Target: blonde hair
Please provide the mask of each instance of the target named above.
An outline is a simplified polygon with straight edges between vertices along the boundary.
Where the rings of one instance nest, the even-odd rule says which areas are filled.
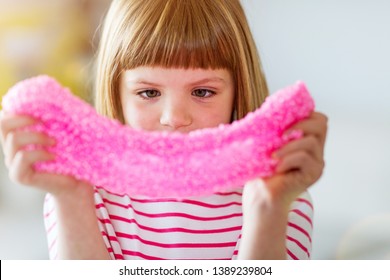
[[[231,72],[235,85],[235,100],[234,111],[237,119],[244,117],[249,111],[253,111],[261,105],[268,93],[266,82],[261,66],[259,56],[243,8],[238,0],[113,0],[105,20],[97,58],[95,90],[95,105],[98,112],[109,117],[116,119],[124,123],[124,119],[119,92],[119,86],[120,76],[123,71],[141,66],[155,66],[181,68],[227,69]]]

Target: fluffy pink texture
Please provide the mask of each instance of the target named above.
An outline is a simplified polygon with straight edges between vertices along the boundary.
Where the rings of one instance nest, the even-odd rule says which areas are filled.
[[[5,111],[20,114],[30,115],[43,121],[43,125],[36,125],[30,129],[44,132],[56,139],[58,144],[48,150],[56,154],[55,161],[37,163],[35,167],[40,171],[70,175],[95,185],[103,186],[108,190],[119,194],[144,195],[151,197],[182,197],[206,195],[243,185],[247,181],[254,178],[272,176],[277,163],[270,154],[287,142],[302,136],[300,132],[293,133],[288,137],[283,137],[283,132],[292,125],[308,116],[314,109],[314,102],[304,84],[299,82],[268,97],[262,107],[240,120],[227,125],[193,131],[188,134],[157,132],[149,132],[136,130],[97,114],[94,108],[75,96],[67,89],[62,87],[53,79],[47,76],[39,76],[20,82],[12,87],[3,99],[2,104]]]

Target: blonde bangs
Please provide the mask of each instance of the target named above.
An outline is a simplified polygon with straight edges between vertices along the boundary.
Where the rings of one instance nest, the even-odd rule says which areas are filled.
[[[144,1],[151,3],[142,5],[142,10],[134,10],[137,14],[143,16],[132,17],[133,21],[138,21],[130,23],[133,28],[126,29],[119,54],[120,68],[125,69],[130,69],[142,66],[156,66],[180,68],[225,68],[232,70],[236,68],[236,57],[234,44],[228,34],[234,33],[226,19],[219,14],[215,14],[212,1],[172,1],[177,4],[171,4],[172,0],[165,1]]]

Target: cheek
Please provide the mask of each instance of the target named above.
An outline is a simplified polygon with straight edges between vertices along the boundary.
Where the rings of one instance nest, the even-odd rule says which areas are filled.
[[[135,129],[152,130],[154,129],[153,124],[154,126],[154,118],[153,114],[148,113],[145,109],[138,105],[133,102],[126,102],[128,103],[123,106],[123,108],[125,119],[126,124]]]
[[[215,111],[217,113],[216,114],[215,118],[218,119],[219,123],[216,125],[223,123],[223,124],[227,124],[231,122],[233,110],[233,99],[230,97],[223,100],[225,101],[220,103],[224,105],[222,106],[218,106]]]
[[[221,124],[227,124],[231,122],[231,117],[232,111],[228,105],[225,107],[220,106],[212,109],[213,110],[208,110],[198,115],[198,120],[200,120],[202,124],[200,126],[204,128],[207,127],[215,127]]]

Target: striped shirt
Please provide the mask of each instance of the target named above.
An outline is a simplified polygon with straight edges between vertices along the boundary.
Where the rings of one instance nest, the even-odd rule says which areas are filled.
[[[108,251],[112,259],[140,259],[144,260],[175,259],[236,259],[240,242],[242,223],[242,188],[238,188],[228,192],[217,193],[210,196],[182,199],[159,198],[133,197],[111,193],[100,187],[96,187],[94,195],[97,219],[101,233]],[[310,259],[313,209],[309,193],[304,193],[293,203],[289,212],[286,241],[287,259]],[[56,243],[58,231],[56,225],[56,214],[51,196],[47,195],[45,200],[44,211],[44,216],[49,248],[50,259],[56,259],[57,253]]]

